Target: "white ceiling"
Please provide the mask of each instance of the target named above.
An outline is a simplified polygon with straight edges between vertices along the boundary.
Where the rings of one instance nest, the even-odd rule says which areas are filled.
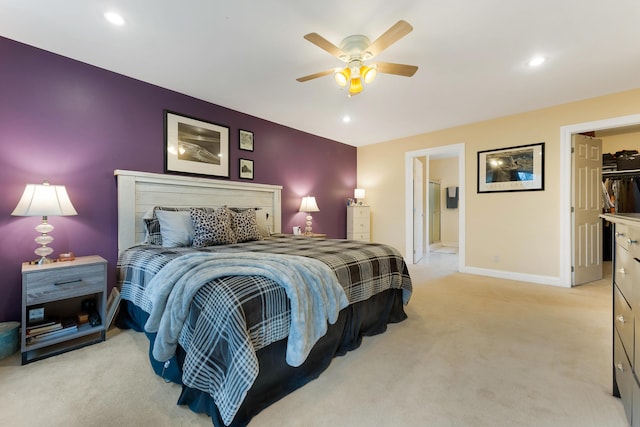
[[[640,87],[640,0],[392,0],[343,1],[245,0],[172,0],[100,1],[0,0],[0,35],[261,118],[355,146],[359,146]],[[401,18],[409,22],[415,29],[374,59],[420,66],[413,78],[382,74],[359,95],[351,98],[327,76],[301,84],[294,79],[344,64],[302,37],[315,31],[337,46],[346,35],[363,34],[374,40]],[[119,12],[128,24],[117,28],[104,20],[103,13],[110,10]],[[545,55],[548,62],[535,70],[526,65],[532,55]],[[345,113],[353,118],[350,124],[341,123]]]

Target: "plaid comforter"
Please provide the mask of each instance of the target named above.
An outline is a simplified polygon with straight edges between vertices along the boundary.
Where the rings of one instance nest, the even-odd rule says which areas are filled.
[[[258,276],[232,276],[214,280],[196,293],[189,318],[181,333],[179,341],[187,354],[183,367],[183,384],[209,393],[216,403],[224,422],[229,425],[258,373],[258,364],[255,351],[287,337],[291,319],[289,301],[283,288],[272,280]],[[317,239],[286,236],[275,236],[266,240],[203,248],[165,248],[157,246],[138,246],[125,251],[118,260],[118,276],[122,296],[147,312],[151,312],[151,303],[144,293],[145,286],[170,260],[194,251],[219,252],[264,252],[312,257],[325,263],[334,271],[351,304],[361,301],[390,288],[403,289],[403,303],[409,302],[412,287],[406,264],[396,249],[386,245],[347,240]],[[230,299],[237,307],[236,323],[243,320],[246,333],[229,335],[229,330],[239,330],[236,324],[234,328],[228,328],[229,317],[220,317],[220,304],[228,305]]]

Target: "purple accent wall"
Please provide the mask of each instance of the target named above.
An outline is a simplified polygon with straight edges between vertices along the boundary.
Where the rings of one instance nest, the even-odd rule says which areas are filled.
[[[346,199],[352,196],[356,181],[356,148],[251,116],[7,39],[0,37],[0,184],[0,321],[19,320],[21,301],[21,263],[34,258],[37,217],[15,217],[11,215],[27,183],[40,183],[47,180],[53,184],[64,184],[79,215],[70,217],[51,217],[54,257],[60,252],[73,251],[77,255],[99,254],[109,261],[109,289],[115,284],[115,266],[117,258],[117,214],[115,169],[163,173],[164,165],[163,109],[170,110],[230,127],[230,179],[238,182],[238,158],[254,159],[254,182],[282,185],[282,230],[290,233],[293,225],[304,225],[305,214],[297,211],[303,195],[314,195],[321,210],[314,214],[314,231],[327,233],[329,237],[344,238],[346,234]],[[254,131],[254,152],[241,151],[237,148],[239,128]]]

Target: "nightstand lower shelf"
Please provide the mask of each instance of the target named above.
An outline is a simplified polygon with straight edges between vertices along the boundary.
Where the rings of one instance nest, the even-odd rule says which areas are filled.
[[[27,363],[43,359],[63,353],[71,350],[75,350],[83,347],[105,341],[106,332],[103,326],[92,327],[89,325],[82,325],[76,333],[57,338],[54,338],[26,346],[22,354],[22,365]]]

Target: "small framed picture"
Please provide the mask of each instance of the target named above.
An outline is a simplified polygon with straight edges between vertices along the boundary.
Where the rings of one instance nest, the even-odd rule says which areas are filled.
[[[240,150],[249,151],[254,151],[254,136],[252,132],[240,129],[239,132],[239,146]]]
[[[239,177],[242,179],[247,179],[254,180],[254,161],[252,160],[240,158],[239,161]]]

